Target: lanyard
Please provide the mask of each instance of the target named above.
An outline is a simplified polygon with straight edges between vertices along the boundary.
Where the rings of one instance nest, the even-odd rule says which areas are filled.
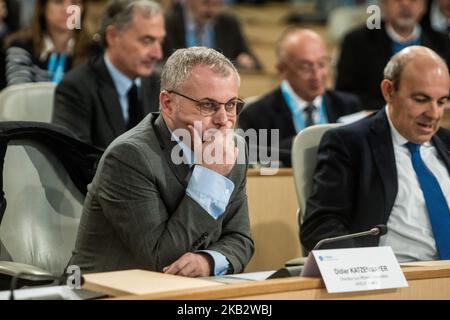
[[[291,112],[295,128],[297,133],[305,128],[304,117],[302,113],[302,109],[298,106],[294,99],[292,89],[291,90],[286,80],[281,83],[281,90],[283,97]],[[321,105],[319,109],[319,121],[314,124],[324,124],[329,123],[326,114],[326,109],[325,100],[323,96]]]
[[[59,54],[55,53],[52,53],[49,58],[47,70],[48,70],[51,80],[53,83],[57,84],[61,81],[64,74],[66,64],[67,56],[67,55],[63,53]]]

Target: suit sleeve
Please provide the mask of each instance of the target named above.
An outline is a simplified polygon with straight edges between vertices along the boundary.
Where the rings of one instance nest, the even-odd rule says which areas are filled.
[[[358,172],[352,161],[349,147],[334,129],[325,133],[319,146],[317,166],[313,178],[313,190],[311,195],[307,202],[304,221],[300,228],[300,237],[303,245],[309,252],[321,239],[348,234],[350,222],[352,217],[355,189],[355,176]],[[355,247],[352,240],[335,243],[327,247],[329,248],[344,247]]]
[[[254,250],[254,245],[250,235],[250,225],[248,213],[248,208],[246,190],[246,174],[244,173],[235,197],[229,204],[228,210],[234,214],[228,215],[224,215],[221,237],[217,242],[212,244],[208,249],[216,251],[224,255],[230,262],[232,270],[229,270],[228,273],[239,273],[243,272],[245,267],[253,254]],[[238,170],[243,170],[242,165]]]
[[[125,245],[132,253],[136,260],[154,270],[161,271],[166,266],[178,259],[182,254],[203,249],[219,251],[228,259],[234,272],[241,272],[253,253],[253,243],[250,238],[246,198],[242,187],[231,200],[224,214],[217,220],[211,216],[194,200],[185,194],[181,199],[173,212],[169,212],[162,198],[155,178],[147,168],[151,167],[150,160],[142,156],[136,146],[124,143],[116,146],[105,156],[101,174],[102,178],[98,180],[98,200],[106,216]],[[211,234],[221,228],[221,238],[215,243],[207,247],[203,245]]]
[[[83,90],[77,82],[72,78],[68,79],[67,76],[57,87],[55,91],[54,104],[54,109],[52,119],[52,123],[62,126],[74,133],[81,141],[92,144],[90,131],[92,115],[89,100],[89,90]]]

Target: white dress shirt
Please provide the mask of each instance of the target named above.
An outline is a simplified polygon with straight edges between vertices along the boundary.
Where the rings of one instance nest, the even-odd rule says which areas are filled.
[[[390,119],[388,107],[386,107],[391,133],[393,143],[397,174],[398,184],[398,190],[392,210],[387,223],[388,230],[387,234],[381,237],[379,244],[381,246],[391,246],[399,262],[414,261],[426,261],[439,259],[424,197],[416,174],[412,165],[410,152],[405,145],[408,141],[396,130]],[[443,192],[448,204],[450,205],[450,178],[446,166],[438,156],[436,148],[429,141],[420,146],[420,153],[424,162],[436,178]]]

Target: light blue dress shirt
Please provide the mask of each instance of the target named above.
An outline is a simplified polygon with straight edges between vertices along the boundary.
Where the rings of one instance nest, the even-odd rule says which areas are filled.
[[[295,93],[287,80],[283,80],[280,86],[283,97],[287,105],[291,112],[292,116],[293,123],[297,133],[305,128],[305,121],[303,113],[305,108],[308,106],[308,102],[302,99]],[[314,124],[323,124],[328,123],[328,119],[326,114],[325,99],[321,96],[317,96],[312,102],[316,108],[313,112],[313,116]]]
[[[234,183],[227,178],[210,169],[200,166],[195,166],[191,176],[185,193],[195,201],[216,220],[224,213],[234,188]],[[199,252],[206,252],[214,259],[214,275],[222,275],[227,272],[229,265],[227,258],[219,252],[211,250],[199,250]],[[183,152],[185,159],[185,163],[189,164],[191,168],[195,162],[193,160],[194,154],[188,146],[179,140],[176,136],[172,134],[172,140],[177,142]],[[205,181],[208,181],[208,188],[205,188]]]
[[[186,45],[187,47],[200,46],[204,46],[210,48],[214,48],[215,44],[215,35],[212,23],[206,23],[203,27],[202,32],[200,36],[200,43],[196,36],[196,22],[192,18],[185,9],[185,31]]]
[[[106,54],[104,56],[105,63],[108,70],[114,83],[117,92],[119,96],[119,100],[123,116],[125,123],[128,123],[129,118],[128,107],[128,92],[131,87],[134,81],[130,79],[115,67],[110,60]],[[138,93],[140,93],[139,89],[141,86],[141,79],[137,78],[134,82],[138,88]]]

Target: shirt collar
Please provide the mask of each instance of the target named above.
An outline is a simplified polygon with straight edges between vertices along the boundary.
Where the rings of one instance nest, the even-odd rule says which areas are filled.
[[[297,95],[292,88],[287,80],[283,80],[281,84],[292,99],[296,106],[298,106],[302,111],[311,103],[316,107],[316,110],[319,109],[322,104],[323,98],[323,94],[322,96],[318,96],[311,102],[308,102]]]
[[[125,96],[127,95],[130,88],[133,83],[133,81],[120,71],[114,66],[106,53],[105,52],[104,58],[106,66],[109,72],[114,83],[119,96]],[[134,81],[139,88],[141,85],[141,80],[142,79],[138,78]]]
[[[399,133],[393,124],[390,118],[389,111],[389,105],[386,105],[385,109],[391,131],[392,140],[394,145],[401,146],[405,146],[405,144],[409,142],[408,140]],[[432,145],[429,141],[424,143],[421,145],[427,147]]]
[[[55,52],[55,47],[53,42],[50,37],[46,34],[43,38],[43,48],[39,57],[40,60],[42,61],[46,60],[49,55],[54,52]],[[68,42],[66,46],[65,53],[68,55],[72,55],[74,49],[75,43],[75,41],[72,37]]]
[[[401,44],[407,43],[418,40],[420,37],[422,32],[421,28],[417,23],[413,30],[413,31],[409,37],[405,38],[398,34],[391,25],[387,23],[386,26],[386,31],[389,37],[394,41],[398,43],[403,43]]]

